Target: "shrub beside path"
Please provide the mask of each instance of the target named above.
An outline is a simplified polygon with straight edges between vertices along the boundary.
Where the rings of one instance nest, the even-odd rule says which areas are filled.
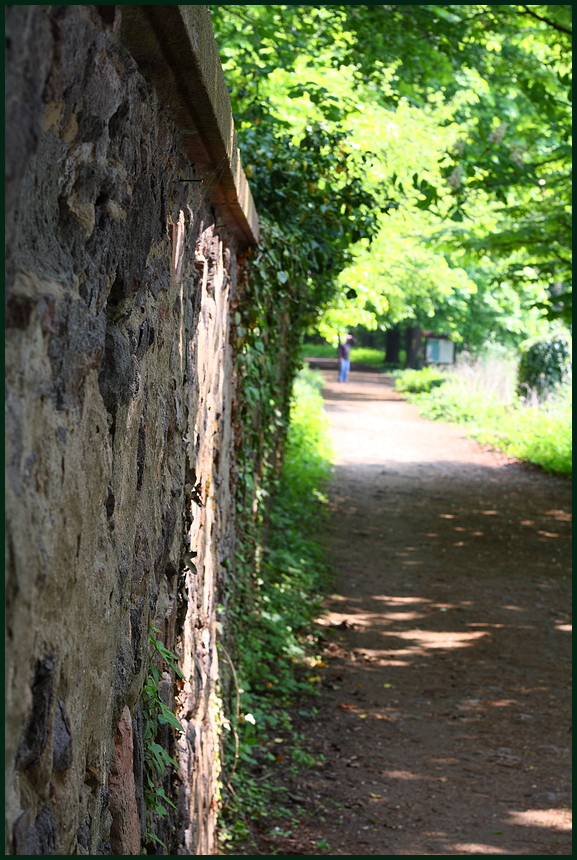
[[[339,578],[326,603],[328,614],[321,619],[325,666],[317,668],[322,694],[294,714],[294,728],[304,733],[309,750],[326,761],[293,785],[287,771],[290,800],[311,812],[290,836],[271,840],[261,853],[355,855],[571,854],[570,837],[570,483],[477,445],[455,426],[421,419],[415,406],[404,401],[384,376],[353,370],[348,384],[338,384],[335,370],[325,370],[324,395],[337,457],[330,495],[329,556]]]

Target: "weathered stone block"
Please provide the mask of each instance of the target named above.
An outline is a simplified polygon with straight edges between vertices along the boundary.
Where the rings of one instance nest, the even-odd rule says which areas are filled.
[[[51,654],[36,661],[31,690],[32,696],[31,709],[26,722],[18,748],[16,759],[16,767],[22,770],[29,770],[35,768],[39,763],[47,744],[50,730],[50,718],[53,698],[54,682],[54,659]]]
[[[108,782],[110,793],[109,808],[112,815],[112,823],[110,835],[110,843],[113,853],[122,856],[140,854],[141,829],[138,815],[133,767],[133,750],[132,721],[129,708],[125,706],[115,736],[115,744]]]
[[[53,770],[58,772],[68,770],[72,763],[72,740],[68,720],[66,716],[64,705],[61,701],[58,701],[55,711],[53,735]]]
[[[127,404],[130,400],[135,371],[130,343],[122,331],[115,326],[109,325],[106,330],[104,352],[98,378],[99,389],[106,407],[108,411],[114,414],[119,406]]]
[[[46,804],[41,810],[34,822],[29,828],[26,840],[26,849],[24,853],[28,855],[52,855],[56,854],[57,831],[57,826],[54,814],[50,804]]]

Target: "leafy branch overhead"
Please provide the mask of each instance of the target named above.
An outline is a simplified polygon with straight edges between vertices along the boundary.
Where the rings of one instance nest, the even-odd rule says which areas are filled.
[[[210,6],[233,105],[243,159],[261,216],[278,230],[280,259],[278,271],[288,274],[295,301],[304,301],[310,318],[344,295],[338,274],[356,255],[359,239],[373,239],[389,218],[422,211],[423,221],[410,227],[414,239],[439,250],[449,266],[465,270],[481,290],[492,292],[498,305],[501,285],[526,292],[520,305],[541,314],[554,297],[558,317],[570,316],[570,139],[571,72],[568,58],[571,30],[571,6],[463,5]],[[420,118],[421,134],[395,144],[397,118],[411,111]],[[282,261],[282,242],[291,244],[291,266]],[[418,305],[406,308],[409,317],[419,319]],[[349,306],[371,313],[371,308],[356,302]],[[386,283],[374,289],[386,296]],[[485,330],[492,331],[489,313]],[[358,133],[364,122],[364,141]]]

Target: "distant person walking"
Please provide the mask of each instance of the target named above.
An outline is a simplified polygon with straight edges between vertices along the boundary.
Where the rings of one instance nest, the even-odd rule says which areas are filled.
[[[356,343],[356,339],[352,335],[348,334],[345,339],[344,343],[339,342],[338,348],[339,370],[339,382],[347,382],[350,369],[350,351],[353,344]]]

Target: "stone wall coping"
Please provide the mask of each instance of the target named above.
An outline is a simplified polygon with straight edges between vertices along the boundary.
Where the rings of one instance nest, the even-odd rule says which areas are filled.
[[[153,84],[163,105],[171,108],[181,140],[182,150],[198,169],[199,174],[210,190],[212,202],[218,208],[228,228],[246,245],[256,244],[259,237],[259,221],[250,188],[242,167],[235,131],[230,100],[213,31],[209,7],[205,5],[122,5],[120,38],[135,60],[143,77]]]

